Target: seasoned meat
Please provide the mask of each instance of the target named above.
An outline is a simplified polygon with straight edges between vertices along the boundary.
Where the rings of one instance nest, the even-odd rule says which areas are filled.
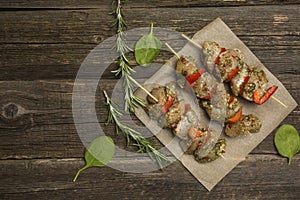
[[[225,153],[226,145],[226,140],[224,139],[219,138],[217,141],[217,142],[214,147],[208,154],[203,157],[199,157],[197,153],[198,153],[197,149],[194,154],[196,161],[198,161],[200,163],[207,163],[213,161],[217,159],[223,154]]]
[[[225,153],[226,144],[226,140],[225,139],[221,139],[215,136],[215,134],[213,131],[206,129],[201,129],[202,133],[201,138],[202,138],[194,152],[194,156],[196,160],[197,161],[201,163],[206,163],[215,160],[220,157],[223,153]]]
[[[259,132],[262,125],[261,121],[258,118],[258,117],[252,114],[248,115],[243,115],[241,119],[241,120],[236,123],[231,124],[227,124],[225,130],[225,134],[230,137],[234,137],[238,136],[242,134],[256,133]]]
[[[187,76],[194,74],[198,71],[197,67],[194,60],[190,56],[186,57],[184,57],[182,56],[177,62],[176,68],[176,72],[179,74],[181,74],[186,77]]]
[[[248,76],[249,78],[249,74],[252,69],[252,68],[245,64],[240,68],[240,69],[239,73],[231,80],[231,89],[232,93],[236,96],[238,96],[243,88],[241,87],[244,87],[244,84],[247,79]]]
[[[201,145],[204,139],[204,136],[198,136],[200,137],[196,137],[195,139],[190,139],[186,141],[183,141],[182,144],[184,144],[184,149],[183,149],[185,153],[190,154],[194,154],[194,152],[197,148],[200,144]]]
[[[165,87],[156,87],[155,89],[154,87],[150,93],[158,100],[158,104],[164,105],[162,104],[166,103],[167,99],[167,95]],[[151,104],[155,104],[157,103],[152,97],[148,95],[147,98],[148,102]]]
[[[158,120],[164,113],[162,112],[162,108],[160,104],[151,104],[153,105],[148,105],[148,110],[147,108],[149,116],[149,117],[154,120]]]
[[[193,138],[188,139],[190,140],[181,141],[180,144],[185,153],[189,154],[193,154],[195,158],[195,160],[201,163],[206,163],[215,160],[220,157],[224,152],[225,154],[226,144],[226,140],[224,139],[217,138],[213,132],[207,129],[202,129],[200,130],[198,129],[201,134]],[[193,126],[191,129],[195,129]]]
[[[213,149],[205,156],[203,157],[198,157],[197,154],[197,149],[195,152],[195,159],[200,163],[207,163],[213,161],[217,159],[223,154],[225,153],[226,145],[226,140],[224,139],[219,138]]]
[[[181,119],[182,113],[183,115],[182,110],[183,102],[177,102],[173,104],[169,109],[169,110],[166,115],[165,126],[163,127],[167,127],[171,128],[175,126],[174,125],[178,124],[178,123]]]
[[[186,140],[188,139],[188,135],[189,131],[192,127],[196,127],[198,123],[198,119],[196,113],[192,110],[191,110],[187,112],[182,116],[181,115],[181,120],[179,121],[177,125],[174,129],[173,131],[175,135],[179,137],[181,139]]]
[[[238,55],[240,55],[240,51],[236,49],[229,49],[219,55],[219,60],[216,66],[217,66],[217,71],[220,73],[222,81],[229,81],[237,74],[243,63]]]
[[[238,99],[232,96],[228,93],[224,91],[222,95],[222,91],[218,92],[216,92],[212,99],[199,101],[199,105],[203,108],[204,108],[209,117],[213,120],[220,121],[226,121],[230,119],[236,115],[241,109],[242,107]]]
[[[250,78],[248,82],[245,86],[244,91],[242,94],[242,96],[246,99],[250,101],[253,101],[253,94],[255,90],[257,90],[261,91],[262,95],[264,93],[267,86],[268,81],[266,75],[264,71],[253,67],[251,69],[249,74]]]
[[[221,48],[218,43],[209,41],[205,41],[202,46],[203,46],[203,53],[205,54],[205,58],[207,66],[210,72],[212,72],[214,71],[216,58],[217,58],[221,51]]]
[[[196,96],[201,99],[208,99],[211,97],[211,93],[215,92],[213,91],[217,84],[217,82],[215,78],[212,74],[205,72],[207,73],[202,74],[200,78],[193,84],[193,88]]]
[[[227,103],[226,118],[227,119],[229,119],[235,116],[242,108],[241,104],[240,103],[237,98],[234,97],[227,93],[226,99]]]

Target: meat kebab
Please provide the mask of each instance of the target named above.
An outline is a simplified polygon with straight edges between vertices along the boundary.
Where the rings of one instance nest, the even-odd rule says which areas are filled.
[[[156,120],[161,127],[166,128],[170,128],[177,137],[181,139],[180,143],[185,153],[194,155],[195,159],[196,160],[201,163],[206,163],[215,160],[221,156],[225,153],[226,144],[226,140],[217,137],[215,132],[206,128],[200,127],[198,118],[195,112],[191,108],[190,104],[186,104],[183,100],[178,100],[177,92],[176,87],[176,83],[171,83],[166,86],[161,86],[153,88],[150,94],[155,97],[159,101],[154,101],[152,97],[148,95],[147,100],[149,104],[147,109],[149,115],[151,119]]]

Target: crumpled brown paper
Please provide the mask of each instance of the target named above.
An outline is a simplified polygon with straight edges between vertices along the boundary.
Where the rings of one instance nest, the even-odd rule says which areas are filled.
[[[264,69],[269,80],[269,85],[275,85],[280,86],[274,95],[283,102],[288,107],[286,108],[271,99],[264,104],[259,106],[255,105],[253,102],[249,102],[239,98],[243,106],[243,113],[248,114],[253,113],[261,119],[263,125],[259,133],[241,136],[234,138],[228,138],[222,134],[221,137],[225,137],[227,141],[227,146],[224,158],[220,158],[210,163],[202,164],[195,161],[192,155],[182,154],[178,141],[173,135],[170,130],[166,129],[162,130],[156,127],[143,109],[139,108],[136,111],[136,115],[156,136],[175,156],[190,172],[194,177],[204,185],[207,190],[212,190],[215,185],[250,153],[266,136],[270,134],[291,111],[297,106],[296,102],[277,78],[267,70],[267,69],[258,59],[245,45],[230,29],[220,18],[218,18],[195,34],[193,38],[199,45],[206,41],[217,41],[222,47],[229,48],[238,48],[245,54],[246,61],[249,65],[258,67]],[[143,85],[150,91],[156,85],[164,85],[169,82],[175,80],[174,69],[177,60],[174,56],[151,77]],[[182,55],[190,55],[199,60],[199,54],[200,50],[187,42],[187,45],[177,54]],[[203,125],[208,126],[209,122],[203,110],[196,108],[194,104],[191,109],[198,110],[199,116],[202,121]],[[137,90],[135,94],[145,99],[147,95],[141,90]]]

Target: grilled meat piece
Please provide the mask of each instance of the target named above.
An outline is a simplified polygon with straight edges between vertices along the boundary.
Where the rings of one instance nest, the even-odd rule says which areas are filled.
[[[195,62],[192,58],[193,57],[187,56],[189,57],[183,57],[182,55],[178,61],[176,67],[176,72],[179,74],[181,74],[186,77],[187,76],[194,74],[198,71],[198,67],[197,69]]]
[[[244,56],[239,49],[230,49],[220,48],[219,43],[207,41],[203,43],[203,52],[206,56],[207,64],[210,71],[214,71],[211,68],[220,73],[221,80],[225,82],[231,82],[231,88],[234,95],[237,96],[239,95],[246,99],[246,100],[253,101],[257,104],[262,104],[268,100],[278,88],[277,86],[273,86],[267,89],[267,85],[268,81],[266,75],[264,71],[259,69],[256,67],[251,67],[246,64]]]
[[[180,139],[187,140],[188,138],[188,134],[189,130],[193,127],[196,127],[198,123],[198,119],[196,113],[192,110],[191,110],[187,112],[181,117],[181,119],[177,124],[175,128],[173,130],[174,134],[180,138]]]
[[[164,127],[172,128],[179,123],[183,114],[184,102],[180,101],[175,103],[170,107],[168,112],[166,114],[165,118],[165,123]]]
[[[223,121],[225,118],[225,122],[227,122],[235,116],[236,116],[239,111],[241,111],[242,107],[239,101],[228,93],[226,93],[226,98],[225,100],[222,94],[222,98],[205,100],[199,101],[199,105],[203,108],[204,108],[209,117],[213,120],[219,121]]]
[[[223,154],[225,153],[226,145],[226,140],[224,139],[219,138],[215,144],[213,148],[208,154],[203,157],[199,157],[198,154],[199,151],[197,149],[194,154],[196,161],[198,161],[200,163],[207,163],[213,161],[217,159]]]
[[[205,55],[205,59],[207,67],[210,72],[213,72],[215,67],[215,62],[221,51],[221,48],[219,44],[215,42],[209,41],[205,41],[202,46],[203,46],[203,52]]]
[[[225,134],[230,137],[234,137],[238,136],[242,134],[256,133],[259,132],[260,129],[262,125],[262,123],[258,118],[258,117],[252,114],[248,115],[243,115],[241,119],[241,120],[236,123],[231,124],[227,124],[225,130]]]
[[[229,81],[236,75],[243,64],[243,60],[239,57],[241,54],[241,52],[237,49],[229,49],[222,53],[220,53],[218,60],[216,64],[217,70],[220,74],[221,76],[221,80],[224,81],[228,82]]]
[[[193,154],[195,158],[195,160],[201,163],[206,163],[215,160],[225,153],[226,145],[226,140],[224,139],[217,138],[214,133],[210,130],[204,128],[204,129],[191,128],[192,132],[197,132],[197,135],[194,136],[188,140],[185,141],[181,141],[180,145],[181,145],[186,154]]]
[[[205,73],[203,73],[193,85],[193,88],[196,96],[201,99],[207,99],[211,98],[213,91],[215,88],[217,84],[217,82],[214,76],[211,74],[207,72]]]
[[[247,70],[250,72],[249,75],[250,78],[244,88],[244,93],[243,91],[242,96],[246,99],[250,101],[253,101],[253,95],[254,91],[259,90],[263,94],[266,89],[268,81],[266,75],[264,71],[254,67]]]

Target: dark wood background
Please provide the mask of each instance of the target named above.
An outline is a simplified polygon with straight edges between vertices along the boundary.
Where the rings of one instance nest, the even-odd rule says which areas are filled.
[[[77,71],[82,61],[97,44],[116,33],[112,25],[111,0],[54,0],[50,1],[28,0],[0,0],[0,7],[0,124],[0,199],[165,199],[298,199],[300,195],[300,156],[296,155],[289,167],[286,159],[279,156],[273,144],[274,132],[255,148],[249,156],[233,170],[209,193],[178,161],[161,171],[139,174],[124,173],[107,167],[90,169],[82,173],[76,183],[71,182],[78,169],[84,164],[83,155],[84,147],[77,134],[72,115],[72,90]],[[210,1],[182,0],[165,1],[151,0],[142,1],[130,0],[124,6],[128,29],[148,26],[152,21],[159,27],[172,29],[186,34],[190,36],[219,16],[286,87],[299,104],[300,97],[300,55],[300,0],[271,0],[245,1],[232,0],[228,1],[216,0]],[[118,80],[107,70],[102,79],[101,89],[110,90]],[[282,123],[290,123],[300,130],[300,107],[298,106]],[[103,127],[107,134],[113,137],[118,146],[125,147],[125,141],[122,135],[115,135],[113,126]],[[97,106],[100,124],[103,125],[106,120],[106,109],[101,103],[103,96],[99,95]],[[156,60],[162,63],[169,59],[171,55],[165,52]],[[161,146],[156,139],[152,138],[154,145]],[[126,158],[128,162],[135,158]]]

